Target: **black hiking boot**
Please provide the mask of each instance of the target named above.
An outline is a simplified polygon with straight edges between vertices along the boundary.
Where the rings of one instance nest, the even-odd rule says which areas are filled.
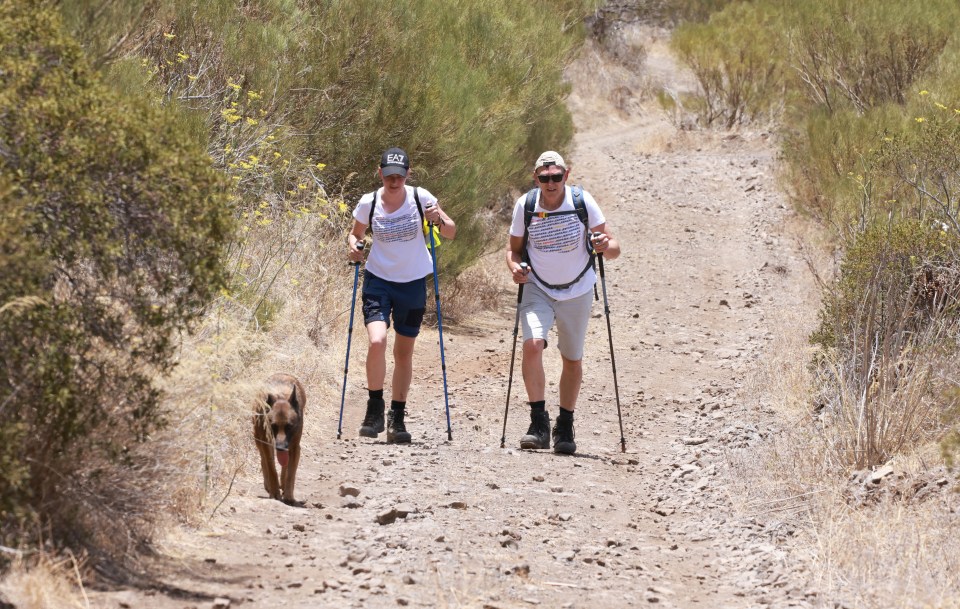
[[[376,438],[380,432],[384,432],[384,414],[385,404],[383,399],[368,399],[366,414],[363,422],[359,430],[359,436]]]
[[[406,431],[404,423],[404,410],[390,409],[387,418],[387,434],[386,438],[388,443],[410,443],[412,438],[410,433]]]
[[[562,420],[559,416],[553,428],[552,434],[554,445],[554,452],[561,454],[573,454],[576,450],[576,444],[574,440],[573,419]]]
[[[550,446],[550,419],[549,414],[545,411],[531,411],[531,423],[526,435],[522,436],[520,440],[520,449],[548,449]]]

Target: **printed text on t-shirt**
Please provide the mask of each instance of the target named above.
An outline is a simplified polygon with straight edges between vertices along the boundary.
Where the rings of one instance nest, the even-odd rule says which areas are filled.
[[[403,216],[387,218],[381,217],[374,218],[374,233],[380,241],[387,243],[392,242],[408,241],[412,239],[417,235],[419,223],[417,214],[412,213]]]
[[[529,227],[529,241],[534,248],[543,252],[558,253],[564,253],[573,251],[582,246],[583,238],[583,224],[574,214],[540,218],[532,218]]]

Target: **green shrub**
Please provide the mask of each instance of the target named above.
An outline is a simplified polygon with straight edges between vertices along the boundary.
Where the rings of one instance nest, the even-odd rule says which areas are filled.
[[[902,129],[905,122],[900,108],[886,105],[868,111],[861,115],[851,109],[843,109],[830,113],[824,108],[814,109],[794,127],[785,126],[783,152],[786,163],[783,171],[785,185],[800,209],[814,217],[838,236],[844,238],[862,230],[881,210],[871,205],[883,173],[877,171],[877,151],[883,142],[885,135]]]
[[[80,47],[62,32],[59,15],[43,1],[15,0],[0,4],[0,193],[3,197],[0,237],[0,432],[0,541],[8,545],[23,540],[21,526],[41,522],[58,541],[110,548],[136,541],[155,515],[149,460],[141,457],[141,446],[164,420],[151,378],[170,369],[178,332],[185,331],[226,279],[220,263],[224,242],[232,237],[233,224],[223,181],[192,134],[174,126],[169,114],[151,103],[121,96],[102,86],[87,66]]]
[[[819,328],[812,338],[822,349],[817,363],[820,374],[818,402],[826,406],[827,416],[840,427],[837,437],[838,456],[845,464],[858,468],[877,465],[900,453],[939,437],[950,423],[951,401],[943,398],[957,388],[943,372],[955,349],[960,304],[960,239],[955,232],[915,220],[873,226],[860,235],[846,251],[838,282],[825,298]]]
[[[460,0],[405,0],[391,3],[345,0],[308,4],[277,0],[258,3],[255,8],[221,0],[210,3],[174,0],[139,9],[140,2],[119,0],[102,7],[69,0],[62,5],[90,52],[98,56],[117,85],[150,97],[192,108],[204,117],[212,134],[211,155],[239,184],[240,207],[251,211],[263,201],[280,208],[301,207],[289,194],[301,183],[322,194],[318,213],[335,213],[339,196],[352,205],[359,195],[373,189],[379,153],[388,146],[401,145],[411,154],[415,180],[435,193],[461,227],[456,244],[443,255],[443,267],[456,275],[489,241],[476,216],[510,189],[527,185],[530,163],[543,148],[565,148],[573,135],[572,121],[562,102],[569,89],[561,74],[584,35],[581,19],[599,4],[596,0],[565,0],[551,4],[547,20],[540,4],[499,0],[482,3]],[[311,167],[324,164],[322,173]]]
[[[784,66],[778,11],[759,2],[731,4],[721,12],[713,14],[707,23],[689,23],[678,28],[671,40],[671,45],[683,63],[690,67],[700,86],[699,96],[694,100],[692,109],[705,127],[718,123],[728,129],[742,123],[768,120],[777,117],[783,105],[785,81]]]
[[[830,113],[849,106],[861,113],[889,102],[905,105],[910,87],[933,65],[944,48],[953,30],[952,24],[958,15],[956,4],[949,0],[910,0],[892,3],[884,0],[830,0],[816,3],[798,3],[792,7],[791,60],[799,75],[799,82],[814,105],[825,106]]]

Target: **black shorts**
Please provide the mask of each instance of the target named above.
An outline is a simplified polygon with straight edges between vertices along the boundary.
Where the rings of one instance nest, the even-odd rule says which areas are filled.
[[[391,317],[396,334],[412,338],[418,336],[426,308],[426,277],[412,281],[401,283],[385,280],[365,270],[362,295],[364,323],[368,324],[375,321],[385,321],[390,328]]]

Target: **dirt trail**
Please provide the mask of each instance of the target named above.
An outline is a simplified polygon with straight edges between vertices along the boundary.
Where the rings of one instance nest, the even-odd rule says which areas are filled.
[[[572,181],[586,186],[601,204],[625,254],[606,269],[627,452],[622,454],[602,299],[594,306],[585,358],[585,380],[576,418],[578,453],[572,457],[516,449],[529,421],[517,364],[505,449],[499,448],[514,317],[515,289],[503,272],[501,308],[463,327],[444,329],[454,440],[447,442],[436,331],[425,331],[418,345],[418,370],[434,369],[413,381],[408,427],[415,436],[411,446],[395,446],[356,437],[365,397],[360,372],[351,379],[343,440],[334,440],[339,404],[309,403],[298,495],[308,506],[294,509],[266,499],[254,461],[205,531],[187,531],[164,546],[175,560],[164,580],[180,592],[155,592],[145,602],[157,608],[212,607],[223,596],[220,606],[285,607],[589,607],[594,609],[644,606],[728,608],[811,606],[800,570],[789,554],[789,532],[775,520],[735,510],[730,497],[730,455],[764,437],[767,414],[743,398],[742,384],[770,342],[773,309],[810,306],[810,281],[791,241],[781,234],[788,212],[774,182],[774,147],[761,133],[727,137],[675,133],[659,112],[628,120],[599,120],[587,110],[578,110]],[[143,592],[95,593],[93,601],[103,607],[144,606]],[[553,347],[547,351],[549,408],[555,415],[559,356]],[[362,370],[362,344],[357,340],[352,370]],[[267,523],[277,513],[281,524]]]

